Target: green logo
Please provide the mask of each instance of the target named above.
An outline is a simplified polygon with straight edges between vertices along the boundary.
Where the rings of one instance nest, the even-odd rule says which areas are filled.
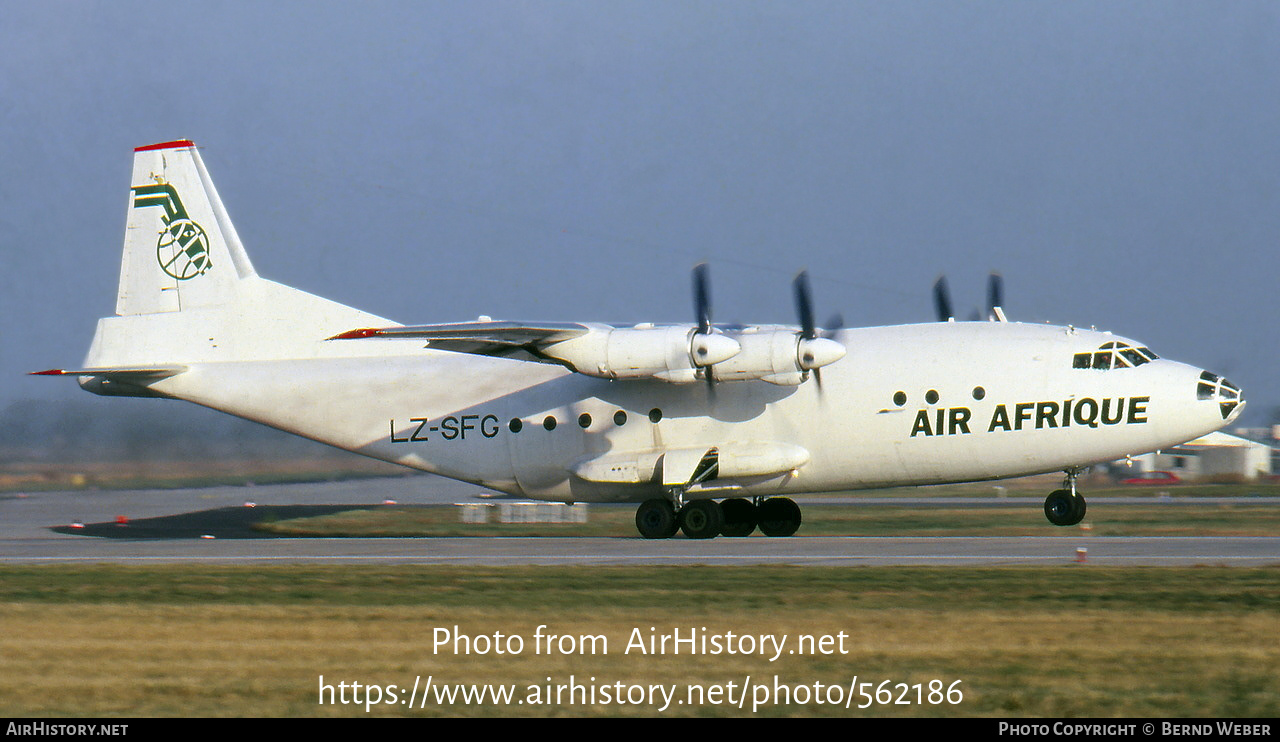
[[[166,212],[162,219],[166,227],[159,233],[156,250],[158,263],[165,273],[179,280],[186,280],[204,274],[211,266],[208,237],[202,227],[190,219],[174,187],[165,183],[134,187],[134,208],[153,206],[162,206]]]

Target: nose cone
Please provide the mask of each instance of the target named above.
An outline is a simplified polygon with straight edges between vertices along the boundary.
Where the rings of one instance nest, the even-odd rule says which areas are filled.
[[[1204,370],[1200,375],[1197,387],[1197,400],[1216,402],[1224,425],[1236,419],[1241,413],[1245,406],[1244,396],[1240,388],[1222,377]]]

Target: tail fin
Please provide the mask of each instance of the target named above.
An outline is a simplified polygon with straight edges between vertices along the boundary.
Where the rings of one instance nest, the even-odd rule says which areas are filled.
[[[169,312],[230,302],[237,280],[256,275],[195,146],[189,141],[183,140],[137,148],[135,152],[129,209],[116,312],[120,316]]]
[[[150,367],[154,365],[206,361],[312,357],[329,354],[322,341],[338,332],[386,320],[259,277],[253,267],[194,144],[187,139],[136,148],[115,317],[101,320],[86,362],[88,367]]]

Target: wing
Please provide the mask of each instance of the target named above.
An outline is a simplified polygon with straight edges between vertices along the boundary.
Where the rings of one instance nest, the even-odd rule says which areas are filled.
[[[549,363],[563,364],[562,360],[547,357],[541,351],[545,347],[586,334],[592,329],[580,323],[526,323],[510,321],[480,321],[472,322],[356,329],[334,336],[329,340],[343,340],[373,338],[406,339],[421,339],[432,349],[491,356],[512,357]]]

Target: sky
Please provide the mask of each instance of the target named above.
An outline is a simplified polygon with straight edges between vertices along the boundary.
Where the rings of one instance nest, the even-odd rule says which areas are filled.
[[[984,303],[987,272],[1005,275],[1005,310],[1012,320],[1099,327],[1141,341],[1161,355],[1227,374],[1252,402],[1243,421],[1259,424],[1277,405],[1280,208],[1280,6],[1272,2],[485,2],[126,2],[5,2],[0,34],[0,360],[0,402],[85,396],[73,383],[24,373],[81,363],[98,317],[113,313],[133,147],[184,138],[195,141],[260,275],[411,325],[490,317],[545,321],[693,321],[690,269],[708,260],[718,322],[794,322],[790,280],[809,269],[819,318],[839,312],[850,326],[933,321],[930,285],[945,273],[959,314]]]

